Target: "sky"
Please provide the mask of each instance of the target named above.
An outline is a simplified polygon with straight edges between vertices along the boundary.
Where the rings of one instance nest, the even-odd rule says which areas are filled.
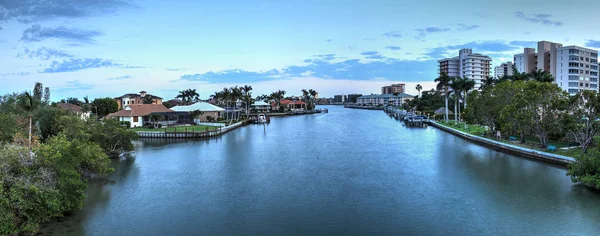
[[[582,9],[600,9],[600,1],[592,0],[533,0],[478,1],[466,0],[443,1],[437,0],[374,0],[366,1],[344,0],[265,0],[261,1],[243,0],[220,1],[204,0],[134,0],[0,0],[0,94],[31,90],[35,82],[41,82],[51,90],[51,99],[55,101],[68,97],[116,97],[126,93],[136,93],[143,90],[166,99],[174,98],[180,90],[194,88],[205,98],[224,87],[252,85],[255,96],[282,89],[289,95],[298,95],[302,89],[316,89],[323,98],[338,94],[361,93],[379,93],[381,86],[405,82],[407,93],[417,95],[416,85],[421,84],[425,91],[434,88],[438,59],[456,56],[460,48],[472,48],[474,52],[492,56],[494,66],[512,59],[514,54],[521,53],[524,47],[535,47],[537,41],[546,40],[564,44],[600,49],[600,34],[596,20],[582,20],[582,15],[595,16],[597,11],[583,14]]]

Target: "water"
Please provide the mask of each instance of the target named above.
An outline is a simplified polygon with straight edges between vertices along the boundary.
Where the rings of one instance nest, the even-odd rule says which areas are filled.
[[[231,132],[217,139],[198,141],[149,141],[137,143],[135,158],[115,162],[116,171],[107,183],[91,182],[86,207],[60,222],[49,225],[44,234],[69,235],[374,235],[600,235],[600,194],[571,183],[564,168],[517,157],[476,145],[434,128],[406,128],[380,111],[359,110],[329,107],[330,113],[272,119],[268,126],[248,126]]]

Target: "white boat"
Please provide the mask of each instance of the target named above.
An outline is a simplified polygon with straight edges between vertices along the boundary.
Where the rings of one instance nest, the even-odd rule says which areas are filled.
[[[260,123],[267,123],[267,120],[265,115],[264,114],[260,114],[258,117],[257,122]]]

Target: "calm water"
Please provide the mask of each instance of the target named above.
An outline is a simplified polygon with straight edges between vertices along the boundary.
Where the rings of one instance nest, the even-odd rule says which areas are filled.
[[[205,141],[166,142],[154,141],[137,143],[135,158],[115,162],[116,170],[108,183],[91,183],[87,207],[60,223],[54,223],[44,234],[69,235],[371,235],[375,234],[410,235],[600,235],[600,194],[572,184],[562,168],[501,153],[473,144],[434,128],[406,128],[380,111],[356,110],[330,106],[330,113],[274,119],[266,128],[257,125],[241,128],[216,139]]]

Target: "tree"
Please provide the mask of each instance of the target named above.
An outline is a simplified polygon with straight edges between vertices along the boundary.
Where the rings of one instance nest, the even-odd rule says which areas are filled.
[[[498,82],[497,80],[490,76],[486,76],[486,78],[481,80],[482,83],[479,89],[482,90],[484,90],[493,87],[496,82]]]
[[[474,89],[475,85],[475,81],[467,78],[465,77],[463,77],[461,81],[461,89],[464,93],[464,108],[468,107],[467,106],[467,100],[466,102],[467,95],[470,90]]]
[[[42,83],[38,82],[36,82],[33,91],[33,97],[37,100],[41,102],[43,98],[43,88],[44,90]]]
[[[600,189],[600,156],[597,151],[591,154],[587,154],[576,157],[577,161],[573,163],[568,166],[569,169],[566,175],[570,176],[572,182],[577,183],[581,183],[585,185],[596,189]]]
[[[143,104],[153,104],[154,102],[154,98],[153,100],[152,96],[148,95],[146,97],[145,95],[142,101],[143,101]]]
[[[511,113],[518,119],[524,122],[526,128],[538,136],[542,147],[546,147],[549,133],[553,130],[561,128],[561,123],[559,119],[566,109],[568,102],[568,94],[555,84],[532,81],[528,81],[525,85],[523,92],[518,94],[513,103],[508,106],[512,111]]]
[[[311,89],[309,89],[309,93],[310,97],[311,106],[310,110],[314,110],[314,109],[316,106],[316,98],[318,94],[319,93],[315,90]]]
[[[422,86],[419,84],[417,84],[415,88],[418,92],[420,98],[421,94]]]
[[[190,105],[193,103],[198,101],[199,99],[199,95],[196,90],[197,89],[188,89],[180,91],[179,90],[179,95],[176,96],[176,98],[182,99],[183,105]]]
[[[163,115],[155,113],[153,113],[149,115],[150,120],[151,124],[152,122],[153,128],[157,128],[157,123],[155,122],[160,121],[165,117]]]
[[[568,134],[581,146],[583,153],[587,153],[589,144],[590,145],[600,129],[600,97],[595,91],[585,90],[582,92],[578,93],[570,99],[569,109],[572,113],[572,115],[564,116],[571,121],[567,123],[568,127]]]
[[[28,115],[29,122],[28,129],[28,141],[29,157],[31,157],[31,153],[32,133],[32,114],[34,110],[38,107],[39,101],[28,92],[24,92],[20,97],[19,102],[20,106]]]
[[[48,104],[50,100],[50,91],[49,87],[45,87],[44,92],[43,98],[43,102],[44,104]]]
[[[436,86],[438,91],[442,90],[444,91],[445,103],[446,114],[445,115],[445,121],[447,124],[448,120],[448,105],[449,87],[451,82],[451,78],[445,72],[441,72],[440,76],[434,80],[437,82],[437,86]]]
[[[99,117],[103,117],[111,113],[117,112],[118,110],[118,104],[114,99],[107,97],[105,98],[97,98],[93,100],[92,105],[95,107],[96,111],[96,115]]]
[[[461,79],[460,77],[452,77],[451,79],[450,88],[452,88],[454,97],[454,112],[455,124],[458,124],[458,118],[459,114],[457,110],[458,106],[458,101],[460,98],[461,91],[460,89],[462,88]]]
[[[511,76],[511,80],[516,81],[525,81],[529,80],[529,74],[525,73],[520,73],[517,69],[515,65],[512,66],[513,75]]]
[[[532,71],[529,75],[529,77],[539,82],[546,82],[550,83],[555,81],[554,77],[548,72],[547,71],[543,71],[540,69],[536,70],[538,71]]]
[[[245,85],[241,88],[243,92],[242,100],[244,104],[246,110],[245,111],[247,116],[249,116],[250,112],[250,104],[251,106],[254,102],[254,100],[252,97],[252,92],[251,94],[252,88],[252,86],[246,85]]]

